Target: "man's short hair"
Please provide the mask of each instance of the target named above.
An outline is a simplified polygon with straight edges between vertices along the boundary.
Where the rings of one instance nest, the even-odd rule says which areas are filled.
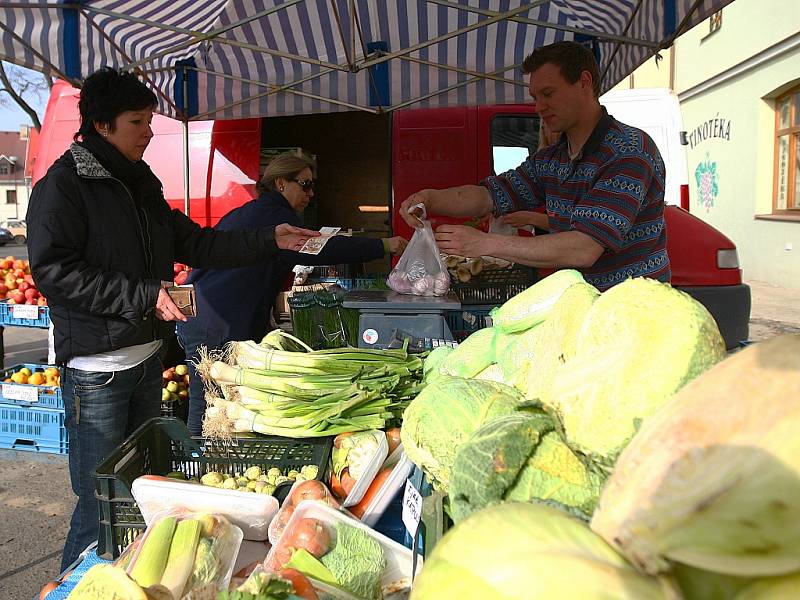
[[[592,52],[581,44],[571,41],[562,41],[535,49],[523,62],[522,69],[525,74],[531,73],[548,63],[558,66],[562,75],[571,85],[578,81],[582,72],[587,71],[591,74],[593,82],[593,89],[595,97],[600,97],[600,79],[598,67]]]

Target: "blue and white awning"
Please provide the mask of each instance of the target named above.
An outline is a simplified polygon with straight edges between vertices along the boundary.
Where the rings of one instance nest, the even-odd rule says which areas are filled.
[[[140,70],[158,93],[161,113],[193,119],[254,117],[356,110],[382,112],[408,106],[425,107],[528,102],[527,86],[519,67],[534,47],[569,38],[587,43],[598,58],[605,92],[675,38],[733,0],[166,0],[0,1],[0,59],[62,77],[76,83],[101,66]]]

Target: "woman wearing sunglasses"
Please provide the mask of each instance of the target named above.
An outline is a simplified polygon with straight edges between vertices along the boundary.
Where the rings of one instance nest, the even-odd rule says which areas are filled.
[[[229,269],[194,269],[187,282],[194,284],[198,316],[178,324],[178,339],[185,350],[188,361],[196,360],[199,346],[217,349],[230,341],[261,340],[271,328],[270,321],[276,299],[295,265],[326,265],[372,261],[387,254],[400,255],[408,243],[402,236],[382,239],[338,236],[330,239],[319,254],[301,254],[295,251],[280,251],[276,260],[248,267]],[[256,199],[228,213],[215,227],[219,230],[249,229],[284,223],[301,226],[301,216],[314,194],[313,174],[310,162],[290,154],[284,154],[272,159],[258,185],[260,194]],[[199,435],[206,406],[202,384],[190,361],[190,381],[188,426],[192,434]]]

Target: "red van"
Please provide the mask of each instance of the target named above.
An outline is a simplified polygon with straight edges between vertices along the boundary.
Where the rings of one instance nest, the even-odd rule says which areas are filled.
[[[393,233],[409,236],[411,232],[394,210],[409,194],[423,188],[440,188],[476,182],[495,171],[496,160],[516,157],[519,163],[538,142],[538,117],[531,105],[503,105],[434,109],[408,109],[380,115],[358,112],[348,112],[189,123],[190,216],[201,225],[214,225],[226,212],[252,199],[264,158],[278,149],[295,148],[315,158],[318,182],[315,199],[304,215],[309,226],[333,225],[380,237]],[[750,288],[742,282],[735,245],[726,236],[678,205],[681,199],[669,199],[666,215],[673,284],[700,300],[714,316],[730,349],[747,339],[750,310]],[[60,81],[54,87],[46,110],[33,170],[34,184],[54,161],[67,148],[78,125],[77,90]],[[164,184],[165,196],[173,207],[184,209],[183,125],[159,114],[153,120],[154,137],[144,157]]]

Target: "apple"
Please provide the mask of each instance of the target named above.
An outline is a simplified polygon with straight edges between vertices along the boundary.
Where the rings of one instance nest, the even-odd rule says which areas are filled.
[[[37,305],[40,306],[47,306],[47,301],[45,297],[41,296],[37,299]]]
[[[24,280],[32,285],[35,285],[33,278],[31,274],[27,274],[24,276]]]
[[[21,292],[25,293],[27,290],[31,288],[31,285],[23,279],[22,281],[17,281],[18,285],[17,289]]]
[[[4,284],[0,283],[0,295],[6,296],[5,295],[9,290],[9,288]]]
[[[173,268],[174,274],[176,275],[182,271],[185,270],[185,265],[184,265],[180,263],[174,263]]]
[[[37,300],[35,299],[26,299],[24,303],[28,305],[37,305]]]
[[[34,288],[29,288],[26,290],[24,290],[24,294],[26,298],[26,299],[33,300],[37,299],[39,296],[39,292]]]
[[[20,259],[16,259],[18,260],[14,260],[12,264],[14,269],[24,270],[26,267],[25,261]]]
[[[17,279],[23,279],[25,275],[26,274],[24,270],[20,268],[15,268],[13,272],[14,278]]]
[[[188,366],[184,364],[179,364],[174,368],[174,372],[178,375],[182,377],[187,374],[188,374]]]
[[[169,381],[171,382],[167,383],[166,388],[169,392],[174,393],[178,392],[178,386],[177,382],[173,381]]]
[[[189,391],[187,390],[180,390],[177,394],[179,398],[184,400],[189,398]]]
[[[176,275],[174,279],[176,285],[183,285],[186,281],[188,277],[189,273],[186,271],[182,271]]]
[[[15,279],[11,278],[6,278],[5,283],[6,287],[10,290],[16,290],[18,285]]]
[[[17,304],[24,304],[26,300],[25,295],[19,291],[15,291],[11,294],[10,298]]]

